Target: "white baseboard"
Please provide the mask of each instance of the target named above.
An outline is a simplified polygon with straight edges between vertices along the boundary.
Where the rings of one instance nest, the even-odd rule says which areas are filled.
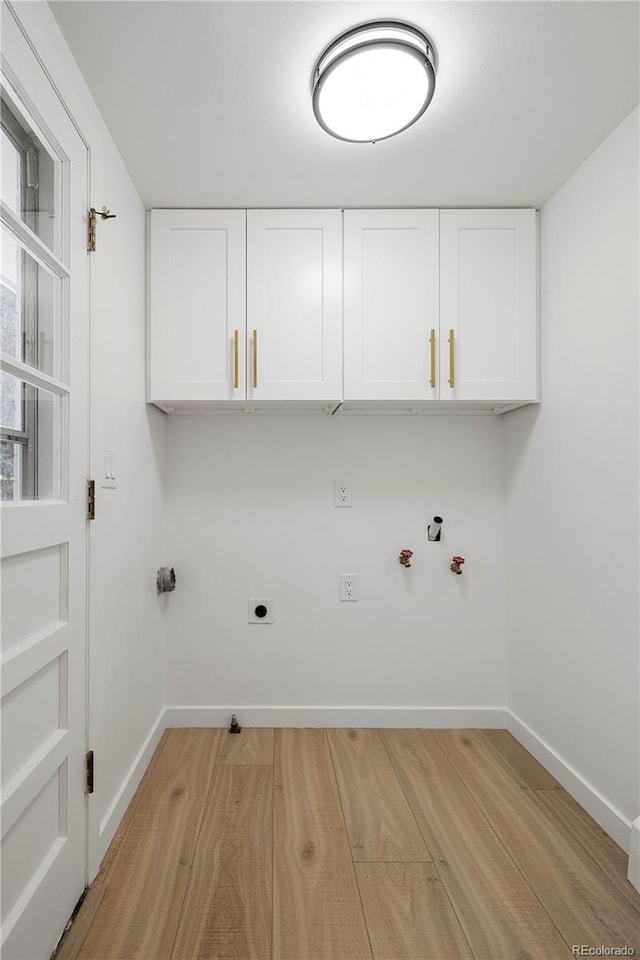
[[[326,706],[304,707],[300,706],[284,707],[278,706],[268,707],[236,705],[232,707],[168,707],[165,712],[165,727],[223,727],[229,724],[232,713],[236,714],[240,724],[249,727],[321,727],[442,728],[503,728],[505,724],[505,710],[498,707],[456,707],[452,708],[396,707],[344,707]]]
[[[507,709],[499,707],[430,707],[237,706],[168,707],[161,711],[152,729],[138,753],[112,802],[100,823],[99,835],[90,856],[90,881],[94,878],[99,865],[138,786],[166,727],[228,727],[232,712],[236,714],[241,725],[251,727],[360,727],[440,729],[453,728],[486,728],[507,729],[559,782],[614,840],[630,855],[629,880],[640,890],[640,817],[632,824],[573,768],[517,716]]]
[[[162,708],[152,728],[131,765],[107,811],[99,823],[99,833],[91,847],[89,861],[89,883],[95,878],[101,862],[132,798],[150,762],[154,752],[167,725],[165,721],[166,710]]]
[[[631,841],[631,822],[607,800],[528,726],[508,709],[504,711],[506,728],[558,781],[567,791],[625,851],[629,854]]]
[[[640,816],[633,821],[631,828],[631,836],[629,856],[628,878],[632,885],[640,892]]]

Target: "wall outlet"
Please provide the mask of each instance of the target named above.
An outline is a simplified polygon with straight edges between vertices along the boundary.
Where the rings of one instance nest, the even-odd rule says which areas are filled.
[[[273,599],[257,598],[250,598],[248,602],[248,623],[262,624],[274,622],[274,603]]]
[[[354,602],[358,601],[358,575],[340,575],[340,600],[343,602]]]
[[[335,481],[334,488],[334,505],[337,507],[352,507],[352,485],[351,481]]]

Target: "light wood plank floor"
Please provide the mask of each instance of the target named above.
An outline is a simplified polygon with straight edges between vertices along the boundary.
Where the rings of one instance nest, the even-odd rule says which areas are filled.
[[[167,730],[76,918],[58,949],[55,960],[569,960],[578,948],[631,948],[640,957],[640,897],[626,879],[626,856],[558,784],[506,731],[244,729],[238,736],[214,729]]]

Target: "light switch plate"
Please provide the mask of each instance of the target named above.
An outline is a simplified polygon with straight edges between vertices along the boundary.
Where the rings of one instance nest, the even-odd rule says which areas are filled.
[[[103,458],[101,488],[106,489],[116,489],[117,460],[115,448],[103,448]]]

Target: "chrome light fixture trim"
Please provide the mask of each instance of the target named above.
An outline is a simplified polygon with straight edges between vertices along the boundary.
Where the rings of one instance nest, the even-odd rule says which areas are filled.
[[[415,26],[401,21],[379,20],[361,24],[343,33],[328,45],[317,60],[312,74],[312,99],[314,114],[320,126],[333,137],[349,142],[374,142],[395,136],[416,122],[424,113],[432,100],[435,88],[436,70],[435,52],[429,38]],[[392,75],[384,76],[386,68],[403,71],[408,102],[392,103],[388,85],[394,81]],[[367,111],[378,109],[397,110],[395,117],[389,116],[382,121],[367,115]],[[357,64],[365,65],[369,61],[369,78],[356,75]],[[337,83],[345,80],[345,88],[338,92]],[[333,100],[333,106],[327,104],[327,93]],[[337,116],[350,110],[351,116]]]

